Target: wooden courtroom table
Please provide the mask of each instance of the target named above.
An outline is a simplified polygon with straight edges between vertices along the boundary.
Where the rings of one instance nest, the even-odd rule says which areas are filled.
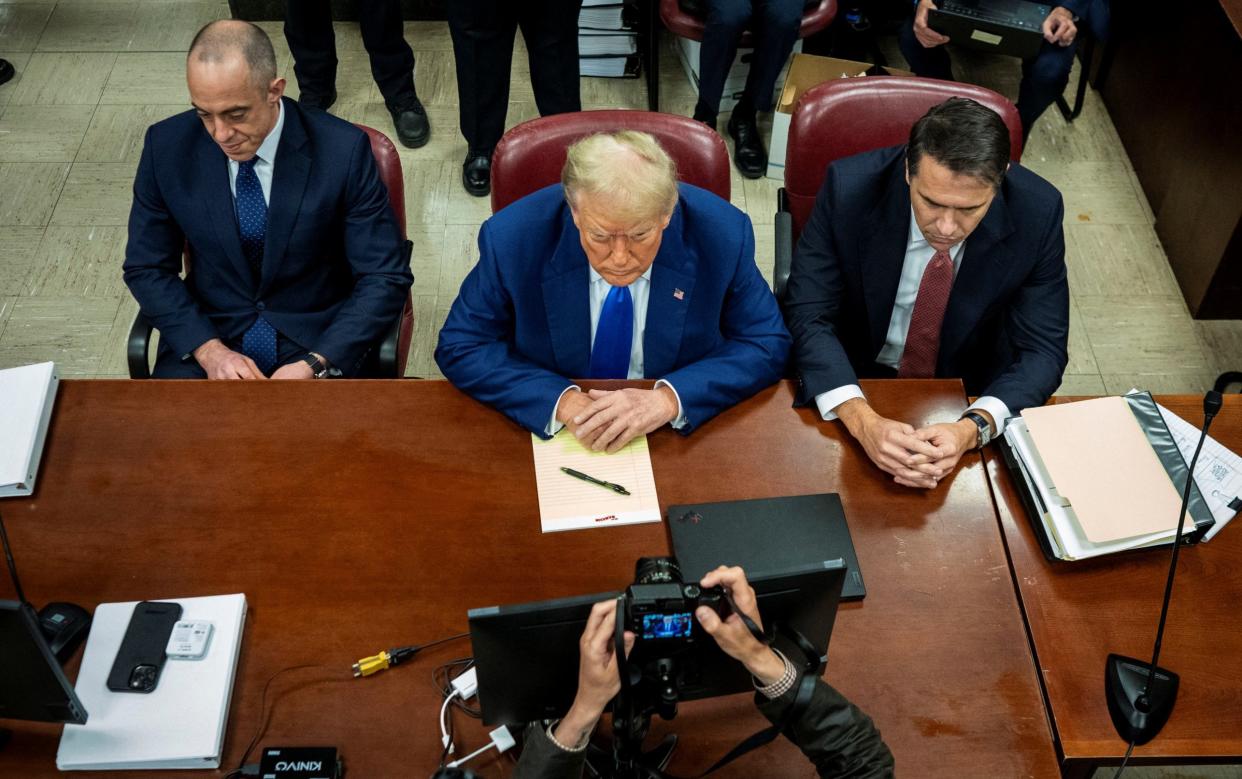
[[[1114,730],[1107,708],[1104,691],[1105,658],[1111,652],[1150,661],[1169,564],[1170,549],[1148,550],[1082,561],[1051,563],[1044,558],[1000,453],[988,453],[988,471],[996,491],[999,514],[1062,756],[1065,777],[1090,777],[1096,765],[1118,765],[1127,747]],[[1230,525],[1211,541],[1182,549],[1159,665],[1180,675],[1180,687],[1171,718],[1153,742],[1135,748],[1130,764],[1242,763],[1242,656],[1242,525]],[[1242,450],[1242,396],[1229,395],[1209,434],[1234,451]],[[1202,427],[1202,397],[1172,396],[1156,400],[1197,427]]]
[[[250,605],[225,745],[224,768],[235,767],[260,722],[264,684],[283,668],[307,665],[275,677],[268,694],[269,725],[260,745],[333,745],[340,748],[352,778],[431,776],[440,754],[437,692],[428,681],[435,666],[470,653],[468,640],[438,646],[404,665],[362,680],[351,679],[350,663],[387,647],[429,641],[465,630],[468,608],[622,589],[631,582],[637,557],[670,552],[663,523],[541,535],[529,434],[440,381],[206,382],[62,381],[35,497],[2,503],[26,593],[39,605],[59,599],[83,604],[244,592]],[[831,643],[827,678],[875,718],[906,777],[1056,777],[1056,756],[985,473],[977,454],[932,493],[894,486],[837,424],[824,424],[811,409],[791,410],[792,389],[783,382],[684,437],[666,428],[649,436],[660,505],[837,491],[842,497],[869,592],[865,601],[842,606]],[[683,704],[675,721],[653,726],[655,735],[675,729],[682,737],[670,770],[683,776],[698,772],[765,723],[747,695]],[[958,381],[863,383],[877,410],[915,424],[956,418],[966,403]],[[51,777],[61,727],[9,722],[16,734],[0,754],[0,774]],[[719,772],[730,777],[813,777],[813,768],[782,738]],[[486,744],[485,728],[457,713],[458,755]],[[487,755],[472,768],[492,779],[510,774],[511,758]],[[1188,665],[1171,650],[1169,664]]]

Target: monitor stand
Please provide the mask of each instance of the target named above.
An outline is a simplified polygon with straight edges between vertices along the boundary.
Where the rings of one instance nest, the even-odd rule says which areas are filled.
[[[587,762],[593,775],[602,779],[666,779],[663,770],[667,767],[678,741],[677,734],[669,734],[654,748],[646,752],[641,752],[641,741],[633,751],[627,748],[609,750],[592,742],[588,747]]]

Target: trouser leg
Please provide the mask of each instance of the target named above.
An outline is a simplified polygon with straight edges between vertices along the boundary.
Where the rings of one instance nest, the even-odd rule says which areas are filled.
[[[325,99],[333,93],[337,68],[337,60],[329,0],[287,0],[284,33],[294,60],[294,72],[301,98],[310,102],[321,99]]]
[[[513,48],[517,25],[510,0],[453,0],[445,5],[454,47],[459,98],[461,131],[470,149],[491,152],[503,133],[508,103]]]
[[[361,35],[369,57],[373,77],[389,109],[396,110],[409,107],[416,98],[413,74],[415,65],[415,56],[404,36],[402,12],[400,0],[358,0],[356,7],[358,11]]]

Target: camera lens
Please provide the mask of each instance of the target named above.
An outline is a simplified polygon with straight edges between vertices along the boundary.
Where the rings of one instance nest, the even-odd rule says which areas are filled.
[[[636,564],[635,582],[639,584],[678,583],[682,581],[682,573],[675,557],[645,557],[639,559]]]

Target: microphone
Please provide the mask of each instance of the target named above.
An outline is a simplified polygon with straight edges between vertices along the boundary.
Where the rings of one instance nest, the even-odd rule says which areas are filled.
[[[1152,656],[1150,663],[1112,653],[1107,656],[1105,672],[1105,691],[1109,712],[1116,731],[1130,746],[1147,744],[1160,732],[1171,714],[1178,690],[1179,676],[1174,672],[1158,667],[1158,663],[1182,539],[1182,529],[1193,483],[1195,467],[1212,421],[1222,408],[1221,392],[1211,390],[1203,397],[1204,424],[1189,466],[1177,523],[1169,571]]]

